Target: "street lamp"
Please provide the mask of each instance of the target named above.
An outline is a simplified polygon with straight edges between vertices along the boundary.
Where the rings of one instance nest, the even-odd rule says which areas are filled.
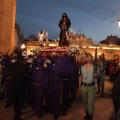
[[[120,26],[120,20],[119,18],[118,22],[119,28]]]
[[[26,48],[25,44],[22,44],[21,47],[22,50]]]
[[[22,53],[23,53],[26,47],[25,44],[23,44],[21,45]]]
[[[22,51],[22,55],[25,57],[27,54],[26,49],[25,51],[26,46],[27,45],[23,44],[21,46]]]

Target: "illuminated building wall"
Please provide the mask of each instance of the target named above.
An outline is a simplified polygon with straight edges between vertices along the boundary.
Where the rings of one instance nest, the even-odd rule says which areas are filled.
[[[8,52],[9,49],[9,53],[12,53],[15,45],[14,46],[15,40],[15,31],[16,33],[15,26],[16,10],[16,0],[0,0],[0,51],[2,51],[4,53]]]

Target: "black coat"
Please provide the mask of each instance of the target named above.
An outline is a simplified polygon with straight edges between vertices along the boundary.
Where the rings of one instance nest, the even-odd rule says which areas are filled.
[[[16,62],[12,64],[11,67],[13,79],[13,85],[12,86],[13,90],[15,90],[22,91],[26,89],[26,81],[28,78],[29,73],[28,75],[27,65],[23,63],[19,62]]]
[[[113,85],[112,94],[113,99],[116,99],[120,101],[120,76],[118,76],[115,81]]]

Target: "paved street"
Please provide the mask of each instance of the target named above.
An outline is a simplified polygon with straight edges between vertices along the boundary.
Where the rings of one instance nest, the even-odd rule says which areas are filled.
[[[112,115],[114,110],[113,109],[113,105],[111,97],[111,91],[113,83],[111,83],[108,79],[108,77],[106,77],[105,86],[105,93],[103,98],[100,98],[98,93],[97,95],[96,93],[95,108],[95,113],[93,119],[94,120],[109,120],[110,116]],[[68,115],[64,116],[65,117],[61,116],[60,115],[59,120],[83,120],[84,116],[85,115],[83,106],[81,98],[81,90],[78,90],[77,97],[77,99],[75,103],[74,102],[71,108],[70,108],[68,112],[69,112]],[[22,119],[23,117],[23,120],[53,120],[53,114],[47,113],[48,114],[44,114],[43,118],[39,118],[36,116],[35,116],[34,112],[29,106],[25,106],[22,112],[24,113],[21,116]],[[14,113],[13,106],[9,107],[11,108],[7,108],[3,107],[5,106],[5,100],[1,100],[3,101],[0,101],[0,120],[13,120]]]

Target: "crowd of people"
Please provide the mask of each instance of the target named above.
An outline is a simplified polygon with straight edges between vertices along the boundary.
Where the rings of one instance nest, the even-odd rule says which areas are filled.
[[[15,53],[11,56],[7,55],[3,55],[3,53],[0,53],[0,55],[1,73],[2,74],[0,84],[1,82],[1,93],[5,94],[4,93],[4,86],[6,90],[6,103],[5,107],[8,107],[14,104],[14,108],[15,112],[14,120],[21,120],[20,116],[22,113],[21,111],[26,97],[29,104],[34,109],[35,113],[38,117],[42,117],[45,109],[45,112],[50,112],[54,114],[54,120],[57,120],[61,111],[62,111],[62,115],[67,115],[68,110],[71,106],[72,102],[75,101],[79,76],[78,72],[79,70],[78,64],[73,56],[67,56],[69,55],[65,54],[62,56],[44,56],[44,57],[40,55],[34,56],[31,55],[27,57],[29,58],[24,59],[24,57],[20,54],[15,54]],[[1,96],[1,100],[2,98],[4,96]]]
[[[82,99],[86,114],[84,118],[84,120],[91,120],[93,119],[94,111],[94,105],[95,97],[96,93],[99,93],[100,93],[100,97],[103,97],[104,91],[105,73],[106,65],[104,62],[103,57],[99,56],[98,60],[97,69],[94,64],[94,60],[92,55],[90,53],[86,53],[86,57],[84,62],[85,63],[80,65],[76,60],[75,56],[71,55],[65,54],[61,56],[53,55],[55,56],[42,56],[39,54],[34,56],[32,55],[25,57],[22,56],[21,53],[16,53],[14,52],[11,56],[7,55],[4,55],[1,51],[0,54],[0,99],[4,99],[4,95],[6,92],[6,103],[5,107],[10,107],[8,106],[14,105],[14,112],[15,110],[14,120],[21,120],[20,116],[22,113],[22,107],[23,109],[25,99],[27,99],[28,104],[31,106],[35,113],[38,117],[42,117],[44,114],[44,112],[48,112],[53,113],[54,117],[53,118],[54,120],[58,120],[60,114],[63,115],[67,115],[68,111],[72,104],[76,99],[77,88],[81,86],[82,92]],[[95,84],[97,84],[97,87],[98,91],[96,92],[96,87]],[[117,109],[116,111],[118,112],[119,107],[117,105]]]

